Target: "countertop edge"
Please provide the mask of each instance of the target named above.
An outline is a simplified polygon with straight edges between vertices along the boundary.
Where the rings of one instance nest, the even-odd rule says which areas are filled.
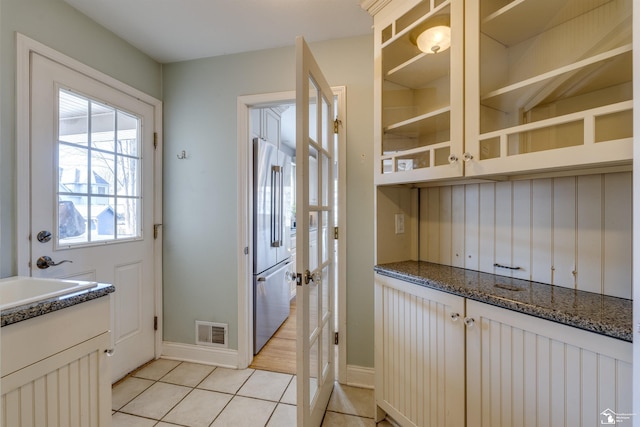
[[[103,297],[111,293],[115,292],[115,287],[110,284],[98,284],[97,287],[66,296],[53,298],[7,309],[0,312],[0,327],[6,326],[50,313],[88,301]]]
[[[495,296],[472,289],[466,289],[425,277],[417,276],[401,271],[375,265],[374,271],[380,274],[414,284],[430,288],[509,310],[562,324],[628,342],[632,342],[633,338],[632,328],[626,328],[582,316],[570,314],[547,308]]]

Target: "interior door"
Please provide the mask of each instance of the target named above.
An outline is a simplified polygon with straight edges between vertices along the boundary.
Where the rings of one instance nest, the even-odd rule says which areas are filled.
[[[320,426],[334,385],[334,349],[333,294],[335,287],[333,238],[334,222],[334,184],[333,93],[303,38],[298,36],[296,43],[296,178],[296,210],[297,232],[296,236],[297,302],[297,426]]]
[[[155,357],[155,341],[154,320],[155,308],[153,220],[154,216],[154,107],[96,80],[33,52],[31,62],[31,170],[31,252],[30,269],[32,277],[71,278],[111,283],[117,290],[112,294],[112,338],[115,351],[112,358],[112,380],[116,380]]]

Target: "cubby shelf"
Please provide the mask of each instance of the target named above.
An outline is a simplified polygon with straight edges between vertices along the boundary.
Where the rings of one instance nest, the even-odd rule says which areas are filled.
[[[568,1],[550,0],[514,0],[490,14],[482,19],[482,32],[506,46],[512,46],[537,35],[551,28],[605,4],[612,0],[572,0]]]
[[[568,95],[573,96],[589,91],[595,91],[631,80],[632,74],[632,45],[628,44],[621,47],[575,62],[493,91],[481,96],[481,104],[504,112],[520,109],[527,111],[538,105],[556,101]]]

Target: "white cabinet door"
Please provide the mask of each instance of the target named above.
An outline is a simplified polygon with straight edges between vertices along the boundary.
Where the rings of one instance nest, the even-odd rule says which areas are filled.
[[[609,412],[621,415],[632,413],[631,383],[632,365],[632,344],[615,339],[474,301],[468,299],[466,317],[475,320],[466,332],[467,370],[467,426],[499,427],[524,426],[581,426],[607,424]]]
[[[375,389],[377,406],[403,426],[457,426],[463,426],[465,418],[464,335],[463,315],[464,311],[464,298],[411,284],[381,275],[376,275],[375,286],[375,364],[376,380]]]
[[[481,0],[465,2],[465,148],[473,158],[465,165],[465,176],[612,164],[631,160],[633,131],[632,120],[632,71],[631,0],[592,1],[576,0],[528,0],[506,1]]]
[[[105,427],[111,425],[111,397],[110,362],[105,351],[111,347],[110,333],[106,332],[98,336],[74,346],[10,374],[2,377],[2,411],[0,418],[0,425],[16,427],[46,426],[55,427],[80,426],[87,427]]]

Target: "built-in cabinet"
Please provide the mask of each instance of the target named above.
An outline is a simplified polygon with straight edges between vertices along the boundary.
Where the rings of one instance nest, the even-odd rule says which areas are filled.
[[[2,332],[1,365],[2,376],[1,381],[2,407],[0,415],[0,425],[15,427],[39,426],[66,427],[70,426],[103,427],[111,425],[111,377],[109,357],[112,352],[110,326],[110,297],[102,297],[70,307],[3,327]]]
[[[465,149],[469,154],[465,169],[466,176],[579,167],[629,162],[632,152],[632,0],[483,0],[465,2]]]
[[[281,131],[281,114],[282,112],[280,107],[266,108],[254,108],[250,110],[252,136],[266,140],[275,145],[280,147]]]
[[[376,264],[421,260],[626,298],[631,296],[631,191],[632,135],[632,0],[361,0],[361,6],[374,15],[374,155]],[[403,426],[599,425],[602,410],[629,410],[632,344],[377,275],[375,284],[376,360],[376,404]],[[425,45],[426,29],[449,27]]]
[[[377,184],[418,182],[464,176],[485,176],[611,165],[630,164],[632,156],[632,89],[631,0],[491,0],[473,1],[453,0],[393,0],[380,10],[370,7],[375,12],[375,179]],[[426,29],[439,26],[450,27],[450,43],[421,51],[417,40]]]
[[[618,414],[629,413],[632,406],[632,344],[627,342],[574,328],[377,274],[375,281],[376,402],[379,408],[402,426],[458,426],[507,427],[519,425],[546,426],[572,426],[599,425],[607,409]]]

